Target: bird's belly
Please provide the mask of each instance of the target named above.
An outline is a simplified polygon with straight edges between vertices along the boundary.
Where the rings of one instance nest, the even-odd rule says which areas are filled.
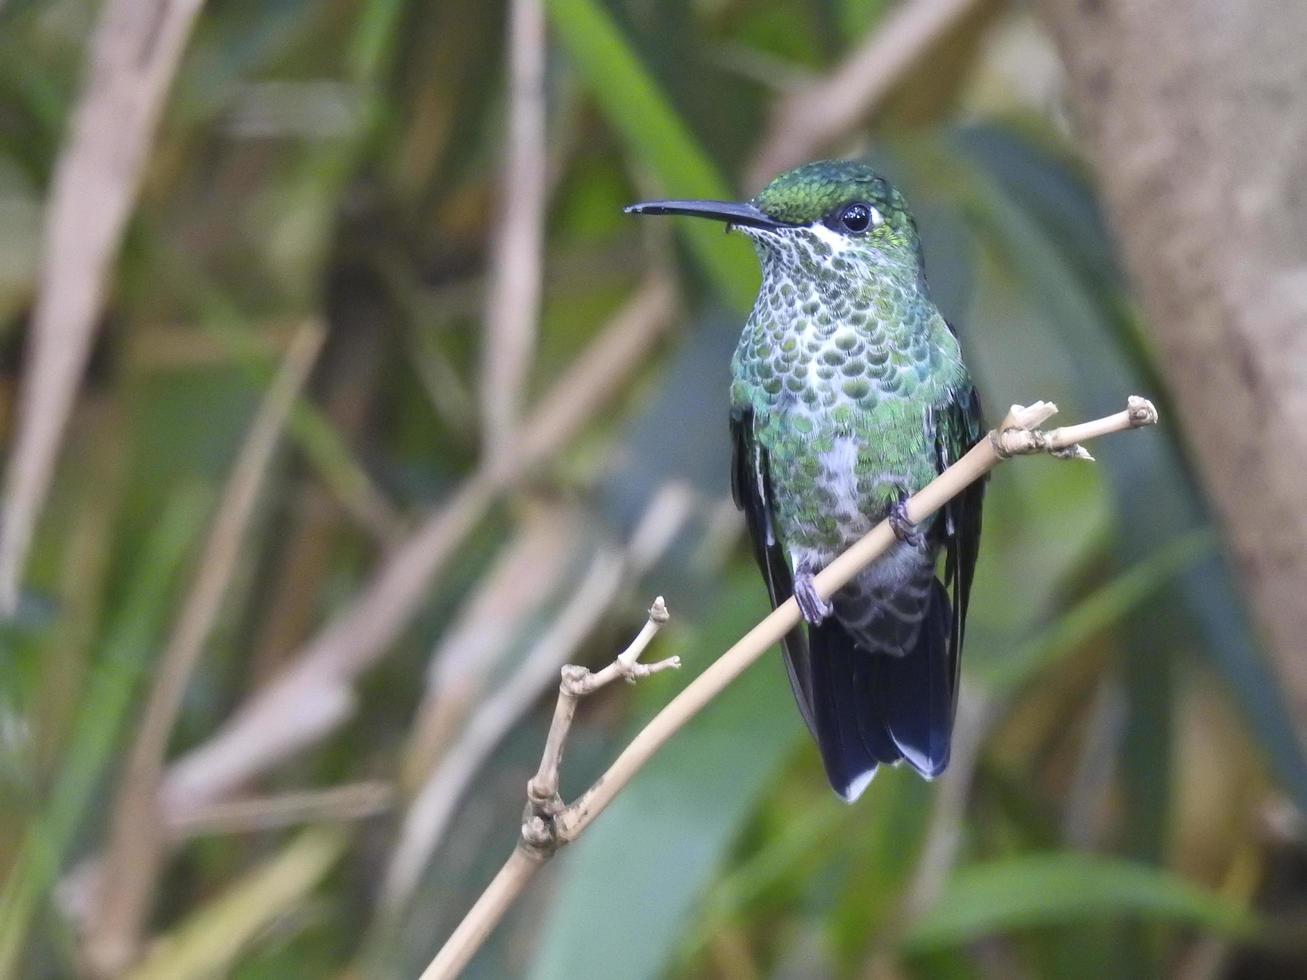
[[[819,567],[884,520],[891,506],[904,495],[914,493],[935,476],[933,462],[925,447],[924,421],[915,432],[894,431],[859,432],[817,424],[810,420],[783,426],[793,431],[778,438],[790,452],[771,450],[771,476],[780,534],[795,559],[803,552]]]

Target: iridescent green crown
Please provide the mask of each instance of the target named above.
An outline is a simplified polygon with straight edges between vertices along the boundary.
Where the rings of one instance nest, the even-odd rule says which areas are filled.
[[[916,231],[903,196],[884,178],[864,164],[850,161],[817,161],[797,168],[777,177],[755,197],[753,203],[772,217],[792,224],[809,224],[822,219],[839,206],[859,201],[871,204],[881,213],[887,225],[899,232]]]

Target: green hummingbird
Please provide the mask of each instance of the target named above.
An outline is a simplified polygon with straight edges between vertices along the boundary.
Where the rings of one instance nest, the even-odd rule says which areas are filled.
[[[819,161],[782,174],[748,203],[672,200],[631,205],[627,213],[687,215],[721,220],[751,239],[762,263],[762,284],[732,360],[730,425],[733,443],[732,486],[736,504],[743,510],[773,607],[794,596],[807,626],[790,632],[783,644],[790,681],[803,718],[819,747],[832,788],[850,803],[861,795],[881,764],[906,763],[927,779],[941,774],[949,760],[965,619],[979,542],[983,490],[977,483],[919,526],[909,521],[903,502],[968,450],[982,435],[980,406],[955,333],[930,298],[916,224],[901,194],[874,170],[857,162]],[[897,536],[895,545],[826,602],[814,590],[813,576],[841,552],[887,517]]]

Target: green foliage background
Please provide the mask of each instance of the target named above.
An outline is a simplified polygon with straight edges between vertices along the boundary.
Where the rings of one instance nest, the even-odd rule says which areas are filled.
[[[1304,970],[1302,839],[1270,818],[1307,805],[1307,768],[1182,452],[1183,425],[1168,406],[1062,110],[1049,43],[1022,4],[985,3],[903,80],[883,111],[841,149],[870,154],[915,203],[936,296],[961,333],[992,420],[1009,402],[1053,399],[1067,421],[1114,412],[1136,391],[1158,398],[1161,428],[1096,444],[1097,466],[1032,460],[1003,468],[991,482],[963,683],[986,720],[957,826],[934,823],[948,788],[887,771],[852,809],[831,797],[775,659],[763,662],[670,744],[585,838],[548,869],[471,967],[475,977],[721,977],[1260,976]],[[189,582],[217,494],[295,323],[320,318],[329,340],[262,501],[218,630],[189,689],[172,752],[197,746],[370,578],[392,529],[440,507],[478,460],[478,358],[488,237],[494,232],[504,116],[504,9],[474,0],[210,0],[181,67],[114,281],[105,323],[34,554],[22,615],[0,638],[0,971],[50,978],[80,973],[77,916],[56,898],[100,846],[145,687]],[[399,776],[430,656],[533,513],[578,513],[574,563],[538,567],[549,596],[519,621],[493,676],[503,677],[562,605],[584,556],[625,541],[665,479],[683,480],[696,494],[690,521],[654,567],[628,586],[576,657],[602,664],[640,623],[649,597],[664,594],[675,618],[656,651],[683,657],[685,669],[587,703],[570,747],[564,783],[579,789],[651,713],[766,611],[764,592],[727,510],[726,374],[731,345],[758,278],[748,246],[700,223],[634,223],[620,207],[644,196],[737,197],[757,191],[737,182],[785,89],[827,73],[895,8],[882,0],[549,0],[549,200],[544,308],[528,397],[533,401],[597,335],[650,266],[671,261],[684,291],[678,324],[607,411],[480,524],[404,636],[359,686],[359,709],[345,728],[246,791],[251,796]],[[143,976],[415,976],[508,852],[552,703],[545,690],[475,778],[410,903],[383,916],[378,893],[401,812],[304,829],[209,834],[186,840],[172,855],[149,928],[163,939]],[[0,7],[0,406],[12,405],[38,258],[42,203],[78,91],[96,5],[85,0],[9,0]],[[943,867],[928,860],[943,840],[957,847]]]

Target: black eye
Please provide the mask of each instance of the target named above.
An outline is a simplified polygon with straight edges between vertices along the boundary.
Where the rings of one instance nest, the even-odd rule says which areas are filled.
[[[847,206],[839,213],[839,220],[844,229],[852,233],[860,233],[866,231],[872,222],[872,211],[868,204],[857,202]]]

